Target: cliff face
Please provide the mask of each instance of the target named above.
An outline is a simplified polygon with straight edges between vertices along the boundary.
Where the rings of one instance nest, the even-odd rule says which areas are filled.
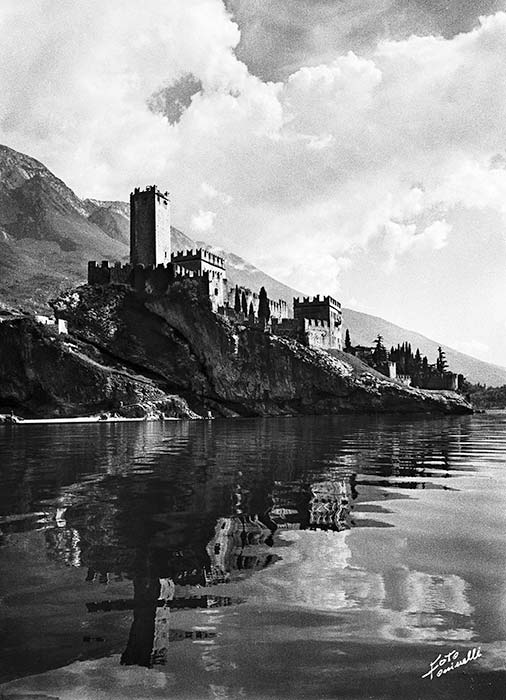
[[[184,400],[177,396],[169,395],[161,389],[149,378],[143,377],[116,363],[112,366],[99,351],[66,336],[59,336],[46,326],[41,326],[28,318],[0,323],[0,411],[12,411],[25,417],[44,417],[86,415],[110,411],[114,411],[126,417],[144,416],[152,413],[161,412],[178,417],[194,417]]]
[[[314,350],[259,330],[232,324],[228,320],[213,314],[208,301],[194,281],[188,280],[173,285],[164,296],[142,296],[123,286],[94,287],[84,286],[54,303],[57,313],[68,320],[70,329],[80,338],[93,344],[110,355],[165,383],[168,391],[181,393],[200,408],[210,408],[224,415],[268,415],[298,413],[329,413],[391,411],[414,412],[468,412],[471,408],[462,398],[450,393],[423,391],[404,387],[378,375],[361,363],[343,353]]]

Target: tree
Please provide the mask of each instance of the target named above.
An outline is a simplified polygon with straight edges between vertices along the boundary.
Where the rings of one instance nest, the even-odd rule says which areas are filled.
[[[248,309],[246,295],[244,290],[242,291],[241,300],[241,310],[245,316],[248,314]]]
[[[445,354],[441,346],[439,346],[438,349],[438,357],[436,363],[436,367],[438,372],[442,374],[442,373],[446,372],[448,368],[448,364],[446,359]]]
[[[254,309],[253,304],[251,301],[249,305],[249,310],[248,315],[249,321],[253,323],[255,319]]]
[[[383,343],[383,338],[379,333],[375,341],[375,348],[373,352],[373,360],[378,369],[382,365],[387,362],[387,352],[385,347]]]
[[[259,293],[259,300],[258,317],[259,321],[264,321],[266,324],[269,320],[270,316],[270,312],[269,303],[266,291],[264,287],[262,286]]]
[[[346,329],[345,338],[344,351],[346,352],[350,352],[351,348],[352,348],[350,334],[348,329]]]
[[[241,299],[239,289],[237,285],[236,284],[235,293],[234,310],[238,313],[240,313],[241,309]]]

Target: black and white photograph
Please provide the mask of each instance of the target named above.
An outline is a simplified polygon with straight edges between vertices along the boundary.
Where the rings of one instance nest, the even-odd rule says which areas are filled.
[[[0,700],[506,700],[506,0],[0,0]]]

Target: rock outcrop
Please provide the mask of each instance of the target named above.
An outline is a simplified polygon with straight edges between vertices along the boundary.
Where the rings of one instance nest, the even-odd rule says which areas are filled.
[[[407,412],[465,413],[471,411],[469,404],[459,395],[448,392],[429,392],[403,386],[376,373],[360,362],[343,353],[309,349],[296,342],[277,337],[259,329],[233,323],[229,319],[212,314],[208,299],[193,280],[185,280],[174,284],[163,296],[141,295],[122,285],[98,287],[84,286],[59,298],[54,304],[57,315],[67,319],[72,333],[80,340],[153,380],[167,392],[185,397],[193,408],[201,412],[209,410],[222,415],[272,415],[306,413]]]
[[[189,408],[185,400],[176,395],[171,395],[164,391],[150,378],[135,372],[119,363],[114,363],[93,347],[65,335],[57,335],[51,327],[43,326],[28,318],[24,318],[0,323],[0,411],[13,412],[24,417],[63,417],[107,413],[125,417],[154,417],[163,415],[172,417],[191,418],[198,417]]]

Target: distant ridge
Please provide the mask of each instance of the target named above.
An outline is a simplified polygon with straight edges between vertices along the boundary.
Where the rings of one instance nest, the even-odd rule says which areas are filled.
[[[37,160],[0,144],[0,306],[38,310],[45,310],[47,301],[65,289],[86,282],[86,261],[105,259],[127,261],[129,253],[129,211],[127,203],[78,198],[72,190]],[[380,318],[344,308],[344,327],[349,329],[353,343],[371,345],[378,332],[383,335],[387,347],[407,341],[434,362],[439,343],[413,331],[407,330]],[[299,296],[300,292],[274,279],[234,253],[217,249],[205,242],[193,240],[178,229],[172,228],[174,250],[204,246],[220,251],[226,260],[229,282],[257,290],[264,285],[272,298],[282,298],[291,304],[293,296]],[[465,374],[470,381],[495,386],[506,384],[506,369],[477,359],[444,346],[451,370]]]

